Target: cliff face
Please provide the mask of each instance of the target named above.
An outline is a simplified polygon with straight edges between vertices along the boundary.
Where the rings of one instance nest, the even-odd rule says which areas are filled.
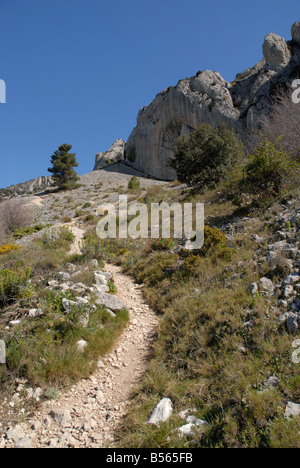
[[[174,170],[168,167],[168,162],[173,155],[173,146],[176,138],[184,134],[191,134],[201,123],[206,123],[216,126],[221,122],[225,122],[236,129],[241,138],[246,140],[250,132],[258,130],[261,117],[271,112],[271,97],[281,84],[285,86],[291,84],[291,80],[300,77],[300,22],[293,24],[292,35],[293,40],[288,43],[282,38],[272,33],[266,36],[263,46],[263,53],[264,57],[261,62],[237,76],[233,83],[226,82],[219,73],[210,71],[199,72],[196,77],[180,81],[175,87],[171,87],[159,93],[150,105],[141,109],[137,118],[137,125],[131,134],[125,147],[125,160],[135,168],[153,177],[169,180],[176,178]]]

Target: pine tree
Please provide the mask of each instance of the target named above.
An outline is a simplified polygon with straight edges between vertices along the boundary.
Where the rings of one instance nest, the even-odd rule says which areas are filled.
[[[54,182],[58,187],[59,189],[64,190],[72,189],[78,186],[76,183],[79,179],[78,175],[73,168],[78,166],[75,153],[70,153],[72,146],[68,144],[62,144],[54,153],[51,158],[52,167],[47,170],[54,175],[52,177]]]

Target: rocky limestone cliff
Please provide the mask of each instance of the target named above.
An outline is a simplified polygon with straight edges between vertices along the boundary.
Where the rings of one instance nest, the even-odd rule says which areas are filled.
[[[106,167],[110,164],[111,164],[124,160],[124,156],[125,144],[127,143],[122,140],[118,139],[107,152],[103,153],[101,152],[96,155],[95,165],[94,170],[97,170],[102,169]]]
[[[172,158],[174,141],[183,134],[189,134],[201,124],[206,123],[216,126],[223,121],[236,129],[241,138],[246,141],[250,133],[259,129],[261,117],[271,112],[271,98],[281,86],[285,87],[289,86],[294,78],[300,78],[300,21],[292,26],[292,41],[287,42],[278,35],[271,33],[266,36],[263,46],[263,58],[258,64],[242,73],[237,75],[233,83],[226,82],[219,73],[210,71],[198,72],[197,76],[179,81],[176,87],[171,87],[159,93],[150,105],[141,109],[137,118],[137,125],[131,134],[125,147],[125,161],[140,171],[155,178],[171,180],[177,177],[174,170],[168,167],[168,161]]]
[[[6,199],[14,197],[19,196],[34,194],[44,191],[48,188],[53,187],[53,181],[51,176],[49,177],[42,176],[32,180],[16,185],[11,186],[7,188],[0,189],[0,202]]]

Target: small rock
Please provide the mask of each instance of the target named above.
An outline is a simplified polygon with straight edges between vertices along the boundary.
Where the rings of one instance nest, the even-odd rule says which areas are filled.
[[[286,321],[287,328],[290,333],[296,333],[298,329],[298,315],[290,312],[291,313],[288,313]]]
[[[32,440],[28,437],[25,437],[17,442],[15,446],[16,449],[31,449],[33,448],[33,444]]]
[[[263,291],[270,293],[272,293],[275,289],[275,287],[272,281],[269,279],[265,277],[264,277],[260,279],[258,283],[258,288]]]
[[[280,381],[277,377],[273,376],[272,376],[266,381],[265,385],[267,385],[265,386],[271,389],[273,388],[277,388],[279,386],[280,382]]]
[[[259,288],[258,287],[257,283],[253,282],[255,283],[251,283],[248,288],[248,292],[253,295],[257,294]]]
[[[7,438],[12,440],[15,443],[17,443],[25,437],[25,434],[21,426],[19,425],[16,426],[11,428],[10,428],[7,433]]]
[[[87,341],[83,340],[79,340],[77,343],[77,350],[81,353],[83,354],[88,344]]]
[[[14,320],[9,322],[9,327],[12,328],[17,326],[20,325],[21,321],[22,320]]]
[[[41,309],[31,309],[30,311],[29,309],[28,317],[30,318],[34,318],[39,317],[43,315],[43,310]]]
[[[287,405],[285,412],[285,417],[288,419],[295,417],[300,416],[300,404],[297,404],[292,402],[288,402]]]
[[[147,423],[147,424],[151,424],[158,425],[162,422],[164,422],[168,420],[171,416],[173,412],[173,406],[172,401],[168,398],[164,398],[164,399],[160,401],[153,411],[153,412]]]
[[[96,300],[96,304],[103,306],[113,311],[113,312],[117,312],[120,311],[125,308],[124,304],[115,296],[107,293],[105,292],[98,292],[97,297],[98,295],[98,299]]]
[[[292,273],[286,277],[284,281],[284,285],[292,285],[298,283],[300,280],[300,275],[296,273]]]
[[[53,409],[50,414],[50,415],[57,424],[62,427],[65,427],[69,425],[71,421],[71,415],[69,410],[63,409]]]
[[[31,427],[32,430],[35,431],[39,431],[41,429],[42,425],[39,421],[33,421]]]

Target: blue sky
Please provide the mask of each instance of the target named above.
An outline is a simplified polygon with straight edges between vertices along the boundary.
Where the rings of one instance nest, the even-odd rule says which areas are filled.
[[[299,0],[226,0],[203,1],[199,0],[0,0],[0,79],[5,80],[7,88],[7,104],[0,104],[0,153],[1,159],[0,188],[47,174],[52,153],[63,143],[72,144],[79,163],[78,173],[83,174],[93,170],[95,154],[100,151],[106,151],[117,138],[127,139],[135,125],[138,110],[151,102],[158,92],[186,77],[193,75],[199,70],[210,69],[218,71],[230,82],[237,73],[253,65],[262,58],[262,44],[266,34],[272,31],[290,40],[292,23],[300,19]]]

